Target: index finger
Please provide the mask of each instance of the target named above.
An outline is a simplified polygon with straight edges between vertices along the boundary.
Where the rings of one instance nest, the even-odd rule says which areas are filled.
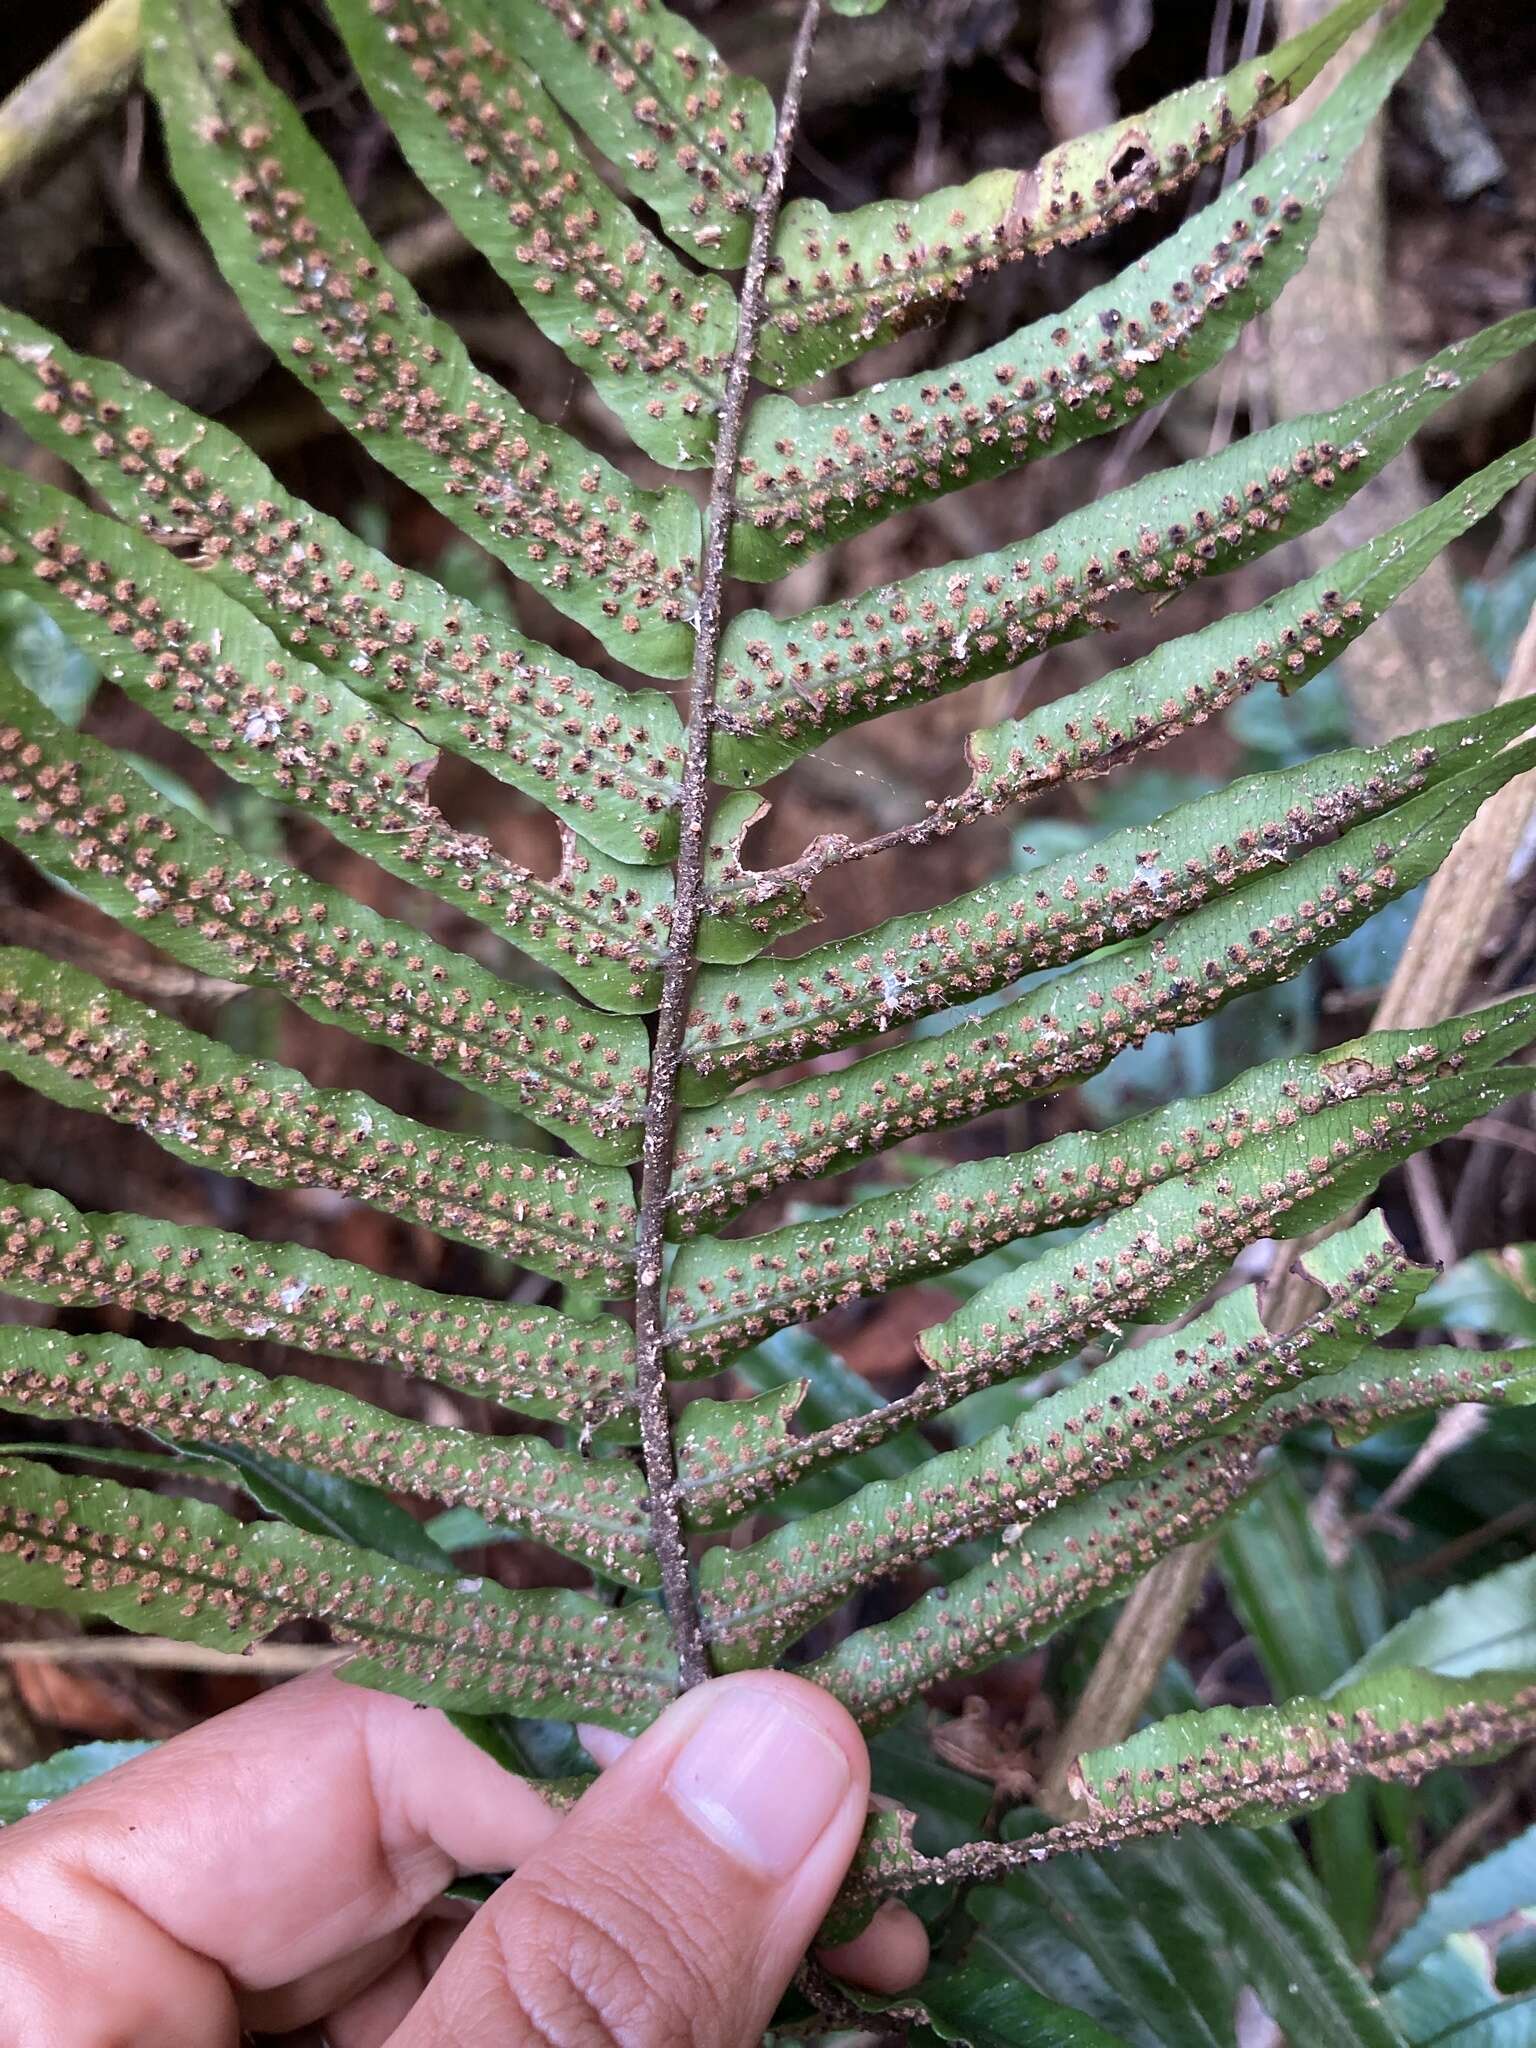
[[[207,1723],[69,1795],[0,1835],[0,1910],[48,1940],[67,1930],[67,1949],[112,1954],[114,1974],[130,1963],[119,1947],[97,1951],[79,1920],[93,1898],[126,1905],[183,1948],[218,1965],[238,1990],[265,1990],[335,1962],[411,1920],[459,1872],[512,1869],[558,1825],[558,1818],[527,1782],[511,1776],[435,1711],[349,1685],[325,1672],[289,1683]]]

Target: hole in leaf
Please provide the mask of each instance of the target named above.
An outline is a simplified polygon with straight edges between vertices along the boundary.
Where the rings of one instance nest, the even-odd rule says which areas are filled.
[[[1128,142],[1110,163],[1109,172],[1111,180],[1117,185],[1127,182],[1143,169],[1148,161],[1148,152],[1140,142]]]

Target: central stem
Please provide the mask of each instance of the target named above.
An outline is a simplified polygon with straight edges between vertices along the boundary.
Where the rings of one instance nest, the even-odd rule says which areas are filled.
[[[638,1410],[653,1542],[685,1689],[712,1676],[684,1541],[667,1386],[663,1274],[665,1221],[673,1174],[678,1081],[704,901],[709,755],[714,715],[729,543],[734,522],[737,472],[754,356],[764,308],[766,270],[780,207],[821,0],[806,0],[790,61],[765,185],[759,198],[739,302],[738,326],[721,404],[708,509],[681,794],[673,911],[658,1014],[644,1129],[637,1238],[636,1373]]]

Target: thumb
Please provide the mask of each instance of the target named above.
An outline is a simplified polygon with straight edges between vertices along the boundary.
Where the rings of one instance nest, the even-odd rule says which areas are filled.
[[[738,2048],[756,2042],[817,1930],[857,1845],[867,1808],[869,1773],[864,1742],[844,1709],[820,1689],[784,1673],[750,1672],[708,1683],[679,1699],[584,1796],[559,1829],[478,1914],[404,2026],[392,2037],[391,2048],[666,2048]]]

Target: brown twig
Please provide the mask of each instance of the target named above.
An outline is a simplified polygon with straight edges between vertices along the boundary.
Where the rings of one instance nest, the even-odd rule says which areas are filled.
[[[1129,1595],[1100,1653],[1080,1697],[1055,1746],[1050,1767],[1043,1782],[1038,1803],[1048,1812],[1063,1818],[1076,1809],[1067,1790],[1067,1772],[1078,1755],[1117,1744],[1132,1732],[1144,1703],[1173,1650],[1209,1570],[1217,1539],[1212,1535],[1185,1546],[1156,1562]]]
[[[1526,1500],[1442,1545],[1428,1554],[1393,1569],[1386,1574],[1386,1584],[1390,1590],[1424,1577],[1430,1579],[1445,1575],[1485,1548],[1523,1530],[1536,1516],[1536,1501]]]
[[[1485,1411],[1469,1402],[1448,1408],[1439,1413],[1429,1434],[1356,1527],[1361,1530],[1386,1524],[1441,1463],[1473,1441],[1487,1425]]]
[[[1444,1271],[1456,1262],[1457,1249],[1448,1214],[1429,1157],[1419,1153],[1406,1161],[1403,1170],[1411,1208],[1420,1237],[1433,1262]],[[1462,1332],[1461,1337],[1469,1337],[1470,1333]]]
[[[101,115],[126,90],[137,70],[141,47],[140,0],[104,0],[0,106],[0,185],[12,179],[17,173],[53,157]]]
[[[1497,1145],[1531,1154],[1536,1154],[1536,1133],[1501,1118],[1481,1117],[1464,1126],[1462,1135],[1488,1144]]]
[[[0,1663],[109,1664],[146,1668],[285,1677],[339,1664],[351,1653],[343,1647],[306,1644],[265,1644],[240,1653],[153,1637],[78,1637],[0,1642]]]
[[[0,942],[23,945],[71,965],[81,966],[129,992],[157,1003],[219,1005],[249,992],[247,985],[157,960],[144,960],[45,914],[17,905],[0,902]]]
[[[1506,901],[1504,885],[1536,801],[1535,770],[1516,778],[1488,800],[1456,843],[1427,888],[1424,902],[1373,1022],[1374,1029],[1423,1027],[1451,1013],[1477,966],[1495,919]],[[1516,649],[1498,702],[1536,696],[1536,613],[1533,609]]]
[[[758,330],[763,314],[765,277],[822,0],[806,0],[790,60],[765,187],[760,195],[739,301],[738,328],[720,411],[706,525],[703,573],[697,611],[671,927],[656,1028],[642,1152],[637,1239],[636,1388],[653,1542],[685,1689],[711,1676],[684,1542],[665,1371],[665,1336],[662,1280],[665,1220],[673,1171],[678,1078],[705,896],[704,880],[709,766],[729,543],[734,519],[736,476]]]

